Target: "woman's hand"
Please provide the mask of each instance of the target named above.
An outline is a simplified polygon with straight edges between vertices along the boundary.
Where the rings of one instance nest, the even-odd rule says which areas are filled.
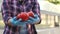
[[[15,17],[13,18],[12,18],[8,21],[14,26],[23,26],[25,23],[25,21],[20,20],[22,19],[18,19]]]
[[[35,14],[33,19],[33,17],[29,17],[29,20],[25,21],[27,22],[25,23],[36,24],[40,22],[40,20],[37,14]]]

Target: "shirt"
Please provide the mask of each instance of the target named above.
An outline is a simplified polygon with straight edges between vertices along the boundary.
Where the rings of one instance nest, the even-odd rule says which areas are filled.
[[[21,27],[16,26],[12,26],[12,27],[8,25],[7,21],[11,18],[12,18],[21,12],[29,12],[31,10],[36,14],[38,14],[40,19],[40,8],[38,1],[37,3],[37,0],[3,0],[1,9],[2,13],[2,16],[5,24],[5,28],[3,34],[20,34],[20,31],[19,31]],[[27,31],[28,29],[27,33],[26,32],[22,34],[25,34],[37,34],[34,24],[27,24],[26,26],[25,24]]]

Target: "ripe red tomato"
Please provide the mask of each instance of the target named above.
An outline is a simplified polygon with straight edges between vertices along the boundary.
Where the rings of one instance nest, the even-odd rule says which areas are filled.
[[[32,17],[34,17],[34,13],[31,11],[27,13],[29,14],[28,15]]]
[[[21,18],[24,22],[25,21],[29,19],[29,14],[28,16],[26,12],[20,12],[22,13],[18,14],[17,18]]]

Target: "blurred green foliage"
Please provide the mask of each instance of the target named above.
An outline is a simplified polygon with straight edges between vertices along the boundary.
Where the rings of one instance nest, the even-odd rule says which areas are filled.
[[[60,4],[60,1],[58,0],[46,0],[54,4]]]

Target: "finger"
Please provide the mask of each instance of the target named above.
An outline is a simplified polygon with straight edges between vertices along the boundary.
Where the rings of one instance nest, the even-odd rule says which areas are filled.
[[[29,17],[29,20],[33,20],[34,18],[33,17]]]
[[[35,13],[34,18],[38,17],[37,13],[36,15]]]
[[[12,17],[15,19],[16,19],[16,17]]]

